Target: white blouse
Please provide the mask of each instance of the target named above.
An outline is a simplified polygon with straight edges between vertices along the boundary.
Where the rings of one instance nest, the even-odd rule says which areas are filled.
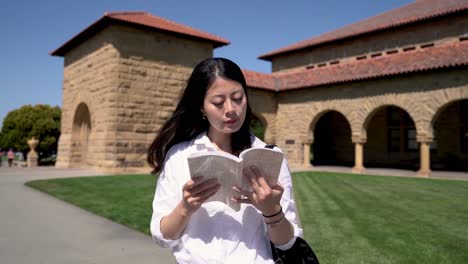
[[[194,152],[205,151],[216,151],[215,147],[204,132],[194,139],[174,145],[167,153],[164,167],[159,176],[153,203],[153,212],[150,226],[152,237],[157,244],[163,247],[170,247],[178,263],[189,263],[193,264],[200,263],[273,263],[267,228],[262,215],[253,205],[241,204],[241,209],[237,213],[225,204],[217,201],[204,203],[191,217],[188,224],[180,238],[176,240],[169,240],[164,238],[160,230],[160,222],[163,217],[171,213],[182,198],[182,187],[190,178],[187,157]],[[282,166],[278,181],[285,188],[280,202],[286,217],[292,224],[294,231],[294,237],[286,244],[275,247],[285,250],[291,247],[298,236],[302,236],[302,230],[298,225],[295,203],[293,197],[291,176],[285,159]],[[252,147],[263,147],[267,144],[252,135]]]

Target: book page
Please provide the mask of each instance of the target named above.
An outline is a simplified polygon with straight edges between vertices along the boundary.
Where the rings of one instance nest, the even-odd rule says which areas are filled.
[[[256,166],[260,173],[265,179],[269,185],[269,186],[273,186],[277,185],[278,179],[282,164],[284,156],[280,151],[266,148],[251,148],[244,151],[239,155],[242,160],[242,168],[247,168],[251,166]],[[252,191],[252,190],[248,181],[243,175],[242,177],[242,189]]]
[[[230,157],[221,153],[213,152],[205,153],[197,153],[189,157],[188,160],[191,177],[203,176],[206,179],[216,178],[221,186],[217,193],[206,202],[215,201],[219,201],[226,204],[236,211],[240,210],[240,205],[232,201],[231,198],[238,194],[232,190],[233,185],[238,185],[236,182],[239,172],[239,159],[234,156]]]

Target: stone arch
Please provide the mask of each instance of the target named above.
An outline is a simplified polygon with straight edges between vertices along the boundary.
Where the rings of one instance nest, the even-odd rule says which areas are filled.
[[[430,122],[431,141],[430,150],[430,165],[432,170],[449,170],[468,171],[468,98],[462,98],[448,102],[437,109]]]
[[[365,134],[364,159],[365,167],[387,167],[405,169],[417,169],[419,162],[419,145],[417,141],[417,136],[416,123],[413,117],[409,114],[407,110],[393,104],[388,105],[382,105],[372,110],[364,121],[363,126],[363,130]]]
[[[427,119],[431,121],[427,123],[426,129],[428,132],[428,137],[433,138],[433,130],[435,121],[436,121],[441,113],[451,104],[455,102],[468,99],[468,89],[461,88],[455,91],[447,91],[439,95],[441,96],[432,96],[431,101],[426,104],[430,109],[430,113],[433,114]]]
[[[318,113],[313,119],[309,127],[309,138],[312,145],[310,148],[310,159],[314,165],[339,165],[350,166],[353,164],[354,156],[353,157],[354,149],[351,139],[352,129],[348,118],[342,111],[331,109],[327,109]]]
[[[361,142],[365,143],[367,140],[367,127],[374,114],[380,110],[386,107],[390,106],[394,106],[399,108],[403,110],[408,114],[415,124],[416,128],[417,134],[423,133],[424,127],[421,121],[420,115],[418,115],[418,109],[416,104],[410,100],[411,98],[395,94],[396,95],[389,95],[377,98],[368,99],[364,102],[362,107],[358,109],[354,112],[352,125],[353,123],[356,127],[355,132],[356,132],[353,136],[353,141],[357,142]]]
[[[74,112],[72,130],[72,142],[71,146],[72,148],[71,155],[72,155],[71,159],[73,164],[83,167],[87,165],[88,148],[88,144],[90,136],[92,130],[91,121],[91,116],[88,105],[85,103],[79,103]]]
[[[329,112],[333,111],[338,113],[342,115],[350,126],[353,132],[351,123],[350,114],[339,109],[340,108],[334,107],[325,107],[321,109],[313,109],[310,114],[307,114],[311,118],[305,123],[309,125],[305,128],[306,132],[302,133],[306,136],[304,136],[304,142],[313,143],[314,141],[314,134],[315,126],[322,116]]]

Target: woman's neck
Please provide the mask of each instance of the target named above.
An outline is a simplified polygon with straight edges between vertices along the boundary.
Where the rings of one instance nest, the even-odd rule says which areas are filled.
[[[225,152],[232,153],[231,136],[231,134],[220,133],[216,131],[209,129],[207,135],[211,142],[220,150]]]

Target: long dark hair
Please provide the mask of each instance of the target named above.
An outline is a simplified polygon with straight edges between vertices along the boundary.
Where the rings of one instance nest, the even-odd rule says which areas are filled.
[[[238,82],[242,85],[246,97],[247,97],[246,82],[243,74],[238,65],[228,59],[222,58],[209,58],[199,63],[194,69],[181,96],[180,100],[174,112],[162,126],[148,150],[147,160],[149,164],[153,169],[153,173],[157,173],[161,171],[168,151],[173,146],[178,143],[192,139],[202,132],[207,131],[209,127],[209,122],[203,118],[201,111],[207,90],[217,77],[221,77],[227,79]],[[243,150],[251,147],[251,142],[249,130],[252,116],[252,112],[247,99],[247,107],[246,116],[243,124],[239,130],[232,135],[231,142],[233,152],[236,156]]]

